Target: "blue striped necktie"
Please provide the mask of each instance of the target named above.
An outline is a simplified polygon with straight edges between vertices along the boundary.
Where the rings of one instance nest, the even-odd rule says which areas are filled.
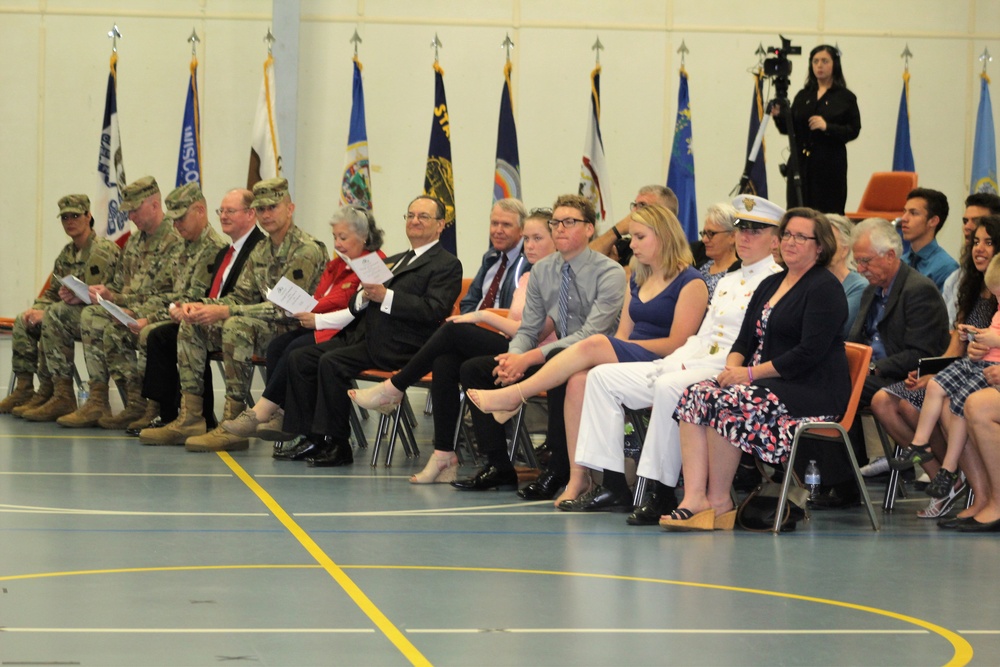
[[[569,309],[569,291],[572,279],[572,270],[569,264],[565,263],[562,268],[561,284],[559,293],[558,308],[558,314],[559,318],[558,327],[560,339],[567,336]]]

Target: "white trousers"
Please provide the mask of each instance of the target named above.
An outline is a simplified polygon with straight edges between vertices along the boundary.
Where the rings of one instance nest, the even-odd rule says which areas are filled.
[[[688,386],[716,376],[723,368],[715,365],[681,369],[681,361],[671,363],[668,358],[666,368],[651,386],[648,375],[657,369],[655,362],[639,362],[604,364],[591,369],[588,373],[575,459],[578,464],[594,469],[624,472],[624,407],[635,410],[653,408],[637,471],[638,476],[657,480],[668,486],[676,486],[681,470],[681,455],[678,423],[672,418],[679,399]]]

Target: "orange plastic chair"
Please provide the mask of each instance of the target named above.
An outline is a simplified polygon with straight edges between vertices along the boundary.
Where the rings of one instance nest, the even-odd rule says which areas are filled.
[[[846,217],[856,222],[870,217],[883,218],[890,222],[903,215],[907,194],[917,186],[919,176],[914,172],[877,172],[872,175],[859,203],[857,212],[846,213]]]

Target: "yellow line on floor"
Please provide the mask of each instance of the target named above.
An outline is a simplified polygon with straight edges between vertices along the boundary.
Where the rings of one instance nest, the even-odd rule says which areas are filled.
[[[413,665],[432,665],[406,637],[378,608],[346,574],[263,488],[226,452],[218,452],[219,457],[258,497],[262,502],[323,568],[343,589],[365,614]]]

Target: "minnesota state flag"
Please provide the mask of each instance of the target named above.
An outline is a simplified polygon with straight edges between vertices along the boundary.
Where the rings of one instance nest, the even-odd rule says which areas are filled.
[[[509,59],[504,66],[504,84],[501,97],[496,154],[496,160],[493,193],[493,202],[505,198],[522,199],[522,193],[519,169],[519,157],[516,128],[512,108],[512,97],[510,75],[513,68]]]
[[[99,152],[97,197],[92,211],[95,221],[95,229],[100,236],[115,240],[127,233],[128,215],[121,210],[121,193],[127,183],[123,162],[118,123],[116,93],[117,65],[117,53],[113,53],[111,57]]]
[[[970,193],[981,192],[998,194],[996,143],[991,100],[988,86],[990,80],[985,71],[981,75],[981,90],[975,132],[971,179]]]
[[[911,147],[908,104],[910,75],[908,70],[903,72],[903,86],[900,100],[895,138],[892,171],[915,172],[915,165]]]
[[[688,75],[685,69],[681,66],[678,99],[678,106],[672,150],[668,171],[667,186],[677,195],[679,206],[678,218],[687,237],[691,241],[698,239],[698,217],[695,188],[695,170],[693,153],[691,117],[688,82]]]
[[[200,188],[202,183],[201,174],[200,113],[197,83],[197,70],[198,62],[196,57],[192,56],[190,67],[190,75],[183,119],[175,187],[179,187],[190,182],[198,183]]]
[[[444,203],[446,210],[446,226],[440,238],[441,246],[457,255],[455,226],[456,222],[455,213],[454,180],[452,165],[450,137],[450,124],[443,80],[443,70],[436,61],[434,65],[435,77],[435,98],[424,184],[424,193],[435,197]]]
[[[581,176],[578,193],[592,202],[597,214],[597,222],[612,219],[610,196],[610,180],[608,176],[602,137],[600,127],[600,76],[601,68],[598,64],[591,73],[590,108],[588,118],[588,127],[582,161]]]
[[[273,57],[270,53],[264,63],[264,74],[251,136],[251,146],[247,188],[251,189],[254,184],[262,180],[281,176],[281,158],[276,119],[275,99],[274,62]]]
[[[361,72],[362,66],[356,55],[353,62],[352,106],[344,172],[341,185],[341,204],[365,208],[372,210],[372,193],[368,152],[363,86]]]

